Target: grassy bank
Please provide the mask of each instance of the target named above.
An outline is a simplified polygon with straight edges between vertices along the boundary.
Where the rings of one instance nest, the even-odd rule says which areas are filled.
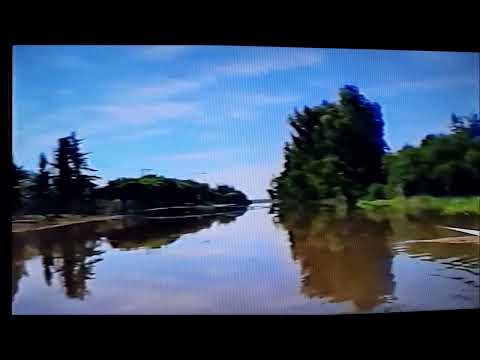
[[[412,213],[425,211],[436,212],[445,215],[465,214],[470,215],[480,215],[480,197],[476,196],[462,198],[452,197],[444,197],[417,196],[415,197],[399,197],[390,199],[369,201],[365,200],[360,200],[357,204],[358,207],[366,210],[389,209]]]

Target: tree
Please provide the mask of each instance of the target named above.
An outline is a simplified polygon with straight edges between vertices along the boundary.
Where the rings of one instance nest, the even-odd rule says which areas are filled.
[[[271,196],[275,199],[298,202],[317,201],[333,198],[344,198],[351,207],[359,197],[365,195],[367,187],[374,183],[383,183],[385,178],[382,167],[382,159],[388,147],[383,137],[383,121],[380,106],[367,100],[355,86],[347,85],[339,91],[340,99],[338,103],[329,103],[325,101],[319,106],[311,108],[305,106],[302,112],[295,110],[288,120],[294,131],[289,142],[285,144],[284,151],[285,160],[283,173],[272,181]]]
[[[70,142],[68,137],[58,139],[58,147],[55,153],[55,162],[51,165],[57,170],[57,174],[53,178],[53,182],[56,192],[57,210],[66,210],[69,208],[73,186],[73,172],[70,165],[69,154],[69,150]]]
[[[85,174],[84,171],[97,171],[88,167],[87,156],[90,153],[84,153],[80,152],[80,145],[83,140],[77,139],[73,131],[70,136],[59,139],[59,144],[55,154],[55,161],[52,165],[57,170],[57,174],[53,178],[54,185],[56,190],[59,209],[65,210],[69,209],[74,201],[82,203],[92,201],[92,196],[93,190],[96,185],[91,181],[99,177]]]
[[[190,204],[221,204],[232,203],[242,205],[248,205],[250,202],[245,194],[228,185],[221,185],[211,189],[207,183],[201,183],[191,180],[182,180],[153,175],[149,175],[138,178],[120,178],[109,182],[107,186],[102,187],[95,190],[96,195],[98,199],[113,200],[117,199],[122,200],[124,210],[126,210],[126,202],[130,200],[140,209],[150,207]]]
[[[451,121],[451,134],[430,135],[426,136],[418,147],[406,146],[395,154],[391,154],[385,157],[384,162],[385,169],[388,173],[387,184],[387,189],[399,189],[401,193],[407,196],[420,195],[449,196],[480,195],[480,144],[480,138],[477,134],[478,116],[474,115],[470,117],[460,117],[453,114]],[[399,195],[390,191],[390,196]]]
[[[12,185],[11,189],[12,193],[12,212],[17,210],[21,207],[23,195],[21,186],[22,182],[28,178],[27,172],[23,168],[18,166],[14,164],[13,159],[11,162]]]
[[[77,139],[75,132],[72,132],[69,138],[68,156],[71,162],[72,172],[72,188],[73,186],[72,198],[82,203],[85,202],[91,202],[93,199],[93,190],[97,185],[92,181],[100,178],[97,176],[89,175],[84,173],[85,171],[92,172],[98,171],[89,167],[87,157],[91,153],[82,153],[80,149],[81,144],[85,139]]]
[[[48,163],[47,159],[44,153],[41,152],[39,162],[39,170],[38,174],[34,177],[32,189],[34,198],[38,201],[38,206],[43,210],[49,206],[50,194],[50,174],[46,167]]]

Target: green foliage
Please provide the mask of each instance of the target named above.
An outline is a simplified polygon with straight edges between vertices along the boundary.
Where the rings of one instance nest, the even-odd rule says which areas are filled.
[[[399,211],[405,213],[411,213],[413,214],[425,212],[430,212],[445,215],[454,215],[458,214],[473,215],[480,215],[480,197],[462,197],[443,198],[427,196],[417,196],[409,198],[399,197],[383,200],[375,200],[371,201],[367,200],[360,200],[357,204],[358,207],[367,210],[377,210],[386,208],[390,211]]]
[[[365,198],[367,200],[384,199],[388,196],[386,196],[386,192],[385,185],[377,183],[374,183],[369,186],[367,190],[367,194]]]
[[[16,165],[11,161],[12,186],[11,188],[12,194],[12,211],[16,211],[21,207],[22,203],[23,194],[22,187],[22,182],[28,178],[28,174],[23,168]]]
[[[269,192],[273,199],[289,202],[322,201],[327,199],[344,198],[350,206],[359,198],[365,195],[367,187],[373,183],[380,183],[384,181],[382,169],[382,157],[388,147],[383,139],[383,122],[379,104],[369,102],[355,87],[347,85],[340,90],[340,100],[337,104],[325,102],[320,106],[312,108],[305,107],[303,112],[296,111],[289,118],[289,124],[296,131],[291,137],[291,142],[286,143],[284,150],[285,161],[282,173],[272,181],[272,187]]]
[[[85,172],[91,172],[96,170],[89,168],[87,162],[87,157],[88,153],[81,153],[80,146],[83,140],[77,139],[73,131],[70,136],[58,139],[58,147],[55,153],[55,160],[52,165],[56,170],[57,174],[53,178],[53,183],[55,190],[55,198],[58,210],[66,210],[70,209],[73,203],[80,204],[91,203],[93,200],[93,191],[96,185],[91,181],[99,177],[86,174]]]
[[[31,188],[33,195],[34,200],[37,202],[37,207],[42,208],[49,208],[49,200],[51,199],[50,178],[50,174],[46,167],[48,163],[47,159],[44,153],[41,152],[39,162],[39,172],[34,176],[33,181]]]
[[[406,146],[396,153],[385,156],[384,161],[384,167],[388,175],[387,180],[387,192],[391,196],[401,195],[410,196],[421,195],[444,196],[457,196],[476,195],[480,194],[480,136],[476,136],[477,117],[473,116],[466,119],[452,115],[451,133],[447,135],[427,135],[418,147]]]
[[[141,208],[148,207],[165,206],[189,204],[225,204],[229,203],[238,204],[249,204],[250,202],[246,195],[230,186],[220,185],[215,188],[211,188],[207,183],[200,183],[190,180],[182,180],[153,175],[149,175],[139,178],[122,178],[110,181],[108,185],[96,190],[96,197],[103,199],[110,200],[119,199],[125,202],[129,200],[137,203]]]

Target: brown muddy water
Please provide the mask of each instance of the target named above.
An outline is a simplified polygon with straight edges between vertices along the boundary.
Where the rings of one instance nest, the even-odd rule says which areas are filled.
[[[388,312],[472,308],[480,308],[480,246],[475,243],[440,243],[411,241],[463,236],[460,232],[442,229],[438,225],[478,229],[478,219],[470,217],[444,217],[368,214],[360,213],[343,216],[324,214],[272,214],[268,207],[254,205],[247,211],[194,218],[150,220],[123,219],[12,234],[12,313],[17,314],[330,314],[368,312]]]

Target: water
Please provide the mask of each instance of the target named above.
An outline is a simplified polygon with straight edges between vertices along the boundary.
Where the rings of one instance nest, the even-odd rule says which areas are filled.
[[[256,205],[247,211],[223,216],[142,222],[131,219],[76,225],[35,232],[14,233],[12,267],[12,311],[16,314],[324,314],[479,308],[480,245],[472,244],[421,243],[408,241],[465,235],[440,228],[435,225],[478,228],[477,220],[469,217],[414,217],[403,215],[375,215],[357,214],[345,216],[311,213],[271,214],[267,207]]]

